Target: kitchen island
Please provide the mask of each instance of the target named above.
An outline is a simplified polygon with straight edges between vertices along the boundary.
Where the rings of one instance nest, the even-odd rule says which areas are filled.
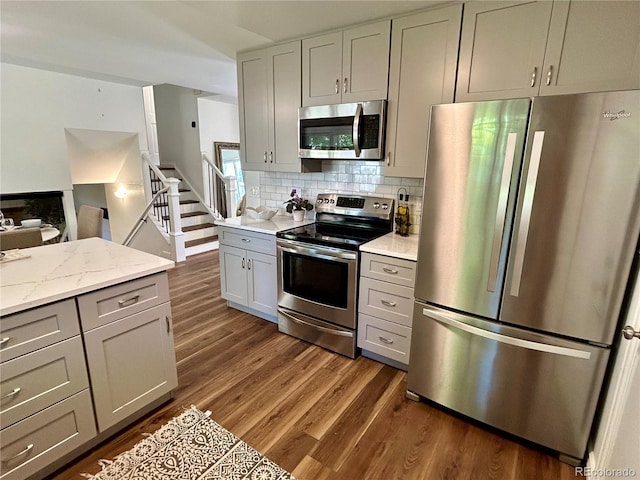
[[[177,381],[167,274],[166,270],[174,266],[172,261],[97,238],[19,250],[26,258],[0,261],[0,394],[3,398],[0,415],[3,480],[42,478],[170,398]]]

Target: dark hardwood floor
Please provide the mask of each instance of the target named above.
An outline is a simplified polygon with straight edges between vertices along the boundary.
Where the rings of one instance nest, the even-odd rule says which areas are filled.
[[[99,471],[98,460],[112,458],[142,440],[142,432],[152,432],[192,404],[202,410],[211,410],[213,419],[302,480],[485,479],[575,479],[574,468],[537,449],[475,425],[424,402],[416,403],[405,398],[406,373],[363,357],[352,360],[279,333],[275,324],[227,307],[220,297],[218,251],[192,257],[169,272],[179,384],[174,399],[91,451],[52,477],[57,480],[81,479],[80,472],[95,473]]]

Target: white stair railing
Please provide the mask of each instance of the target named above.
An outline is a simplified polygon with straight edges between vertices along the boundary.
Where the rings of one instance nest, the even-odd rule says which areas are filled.
[[[143,152],[142,157],[145,186],[145,195],[147,199],[147,206],[123,242],[124,246],[130,243],[150,215],[154,216],[155,224],[159,226],[169,241],[171,248],[171,255],[173,260],[178,262],[186,260],[184,234],[182,230],[182,225],[180,207],[179,179],[165,176],[156,165],[152,163],[148,152]]]
[[[225,176],[221,170],[209,159],[205,153],[202,153],[202,166],[203,180],[204,200],[205,206],[219,218],[230,218],[236,216],[237,206],[236,196],[237,182],[235,176]],[[225,202],[224,206],[220,204],[220,185],[222,185],[223,193]]]

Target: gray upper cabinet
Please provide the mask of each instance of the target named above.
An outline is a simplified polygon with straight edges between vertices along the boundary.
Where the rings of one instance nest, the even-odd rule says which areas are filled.
[[[386,20],[341,31],[302,40],[302,106],[344,103],[381,99],[386,99],[387,95],[389,64],[390,20]]]
[[[422,178],[424,173],[429,124],[430,105],[453,102],[460,31],[462,16],[462,4],[449,7],[394,19],[392,33],[389,83],[387,143],[387,155],[383,172],[385,176],[413,177]]]
[[[554,4],[540,90],[540,95],[546,95],[601,91],[633,89],[640,89],[640,2],[636,1],[558,1]]]
[[[462,31],[457,84],[455,100],[459,102],[522,97],[536,95],[540,79],[553,3],[548,1],[536,2],[483,2],[465,3]]]
[[[256,51],[239,54],[237,59],[238,77],[238,97],[240,124],[240,145],[242,169],[249,170],[296,172],[301,171],[301,162],[298,157],[297,142],[297,111],[300,106],[301,90],[301,45],[300,40]]]
[[[553,2],[477,2],[466,4],[463,19],[456,97],[456,102],[523,97],[530,96],[626,89],[640,87],[640,11],[640,1],[571,1],[561,0]]]

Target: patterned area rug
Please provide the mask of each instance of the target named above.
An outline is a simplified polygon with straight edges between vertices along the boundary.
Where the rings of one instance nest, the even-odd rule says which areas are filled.
[[[86,478],[93,480],[210,480],[216,479],[251,480],[295,480],[293,476],[271,461],[212,420],[209,416],[211,412],[202,412],[193,406],[179,416],[174,418],[155,432],[135,445],[132,449],[117,456],[113,461],[101,460],[102,471],[95,475],[83,474]]]

